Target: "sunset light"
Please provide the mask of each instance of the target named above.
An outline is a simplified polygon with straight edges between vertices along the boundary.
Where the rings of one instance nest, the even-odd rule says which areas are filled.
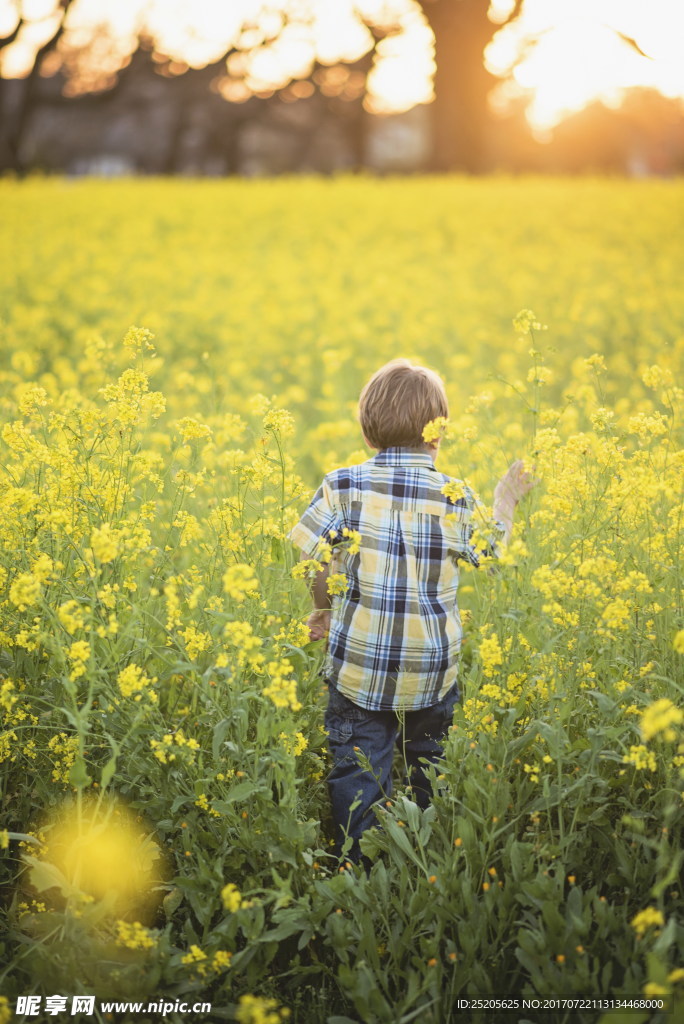
[[[67,20],[69,45],[82,48],[96,36],[99,43],[82,60],[95,60],[99,77],[116,74],[122,55],[131,52],[141,31],[154,39],[159,50],[185,65],[196,68],[219,59],[234,44],[259,47],[253,53],[236,55],[228,71],[241,76],[252,91],[275,89],[291,78],[307,78],[315,58],[326,64],[357,59],[372,46],[371,34],[354,11],[372,23],[395,27],[379,44],[369,80],[366,104],[373,112],[397,112],[431,100],[434,68],[431,33],[417,4],[410,0],[364,0],[356,6],[349,0],[314,0],[310,3],[261,3],[257,0],[196,0],[191,5],[183,0],[119,0],[115,5],[99,0],[76,0]],[[595,99],[618,106],[626,87],[648,86],[668,97],[684,97],[684,69],[679,44],[684,35],[684,7],[675,0],[652,0],[647,6],[638,0],[526,0],[520,19],[502,27],[486,50],[486,67],[502,81],[491,92],[494,108],[504,111],[515,99],[526,101],[528,121],[541,133]],[[24,5],[38,22],[2,53],[2,68],[5,76],[22,75],[34,50],[51,31],[52,0],[35,0]],[[17,17],[12,0],[0,0],[0,32],[9,31]],[[502,21],[510,10],[510,0],[493,0],[489,13],[493,21]],[[89,83],[95,68],[83,71]],[[286,18],[294,10],[297,20]]]
[[[513,74],[495,90],[495,100],[502,104],[513,97],[526,96],[531,100],[526,116],[537,129],[550,128],[566,115],[599,98],[609,106],[618,106],[625,88],[638,86],[654,88],[667,97],[684,97],[684,64],[681,59],[681,41],[684,37],[684,7],[673,0],[652,0],[647,6],[636,0],[527,0],[521,20],[502,29],[489,46],[486,55],[488,69],[499,75]],[[633,40],[646,56],[640,54],[628,39]]]

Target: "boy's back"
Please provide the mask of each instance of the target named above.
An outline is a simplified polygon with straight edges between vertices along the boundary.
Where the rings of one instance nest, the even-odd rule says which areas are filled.
[[[403,709],[414,710],[434,704],[455,684],[462,633],[457,603],[458,560],[464,558],[477,565],[477,555],[470,543],[475,498],[468,490],[453,502],[441,489],[454,480],[436,470],[431,453],[404,446],[391,446],[360,465],[337,469],[326,475],[311,504],[289,536],[310,557],[314,557],[321,539],[334,545],[331,572],[342,572],[346,576],[347,591],[333,598],[325,674],[341,693],[364,708],[375,710]],[[344,529],[360,533],[360,549],[353,554],[342,542]]]

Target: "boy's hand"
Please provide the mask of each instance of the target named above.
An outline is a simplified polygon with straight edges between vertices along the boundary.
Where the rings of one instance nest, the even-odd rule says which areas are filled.
[[[524,465],[522,458],[514,461],[495,487],[494,494],[495,501],[505,503],[511,506],[515,506],[523,496],[529,492],[540,481],[523,469]]]
[[[330,621],[331,613],[329,609],[315,609],[309,616],[307,620],[307,625],[309,629],[309,635],[310,641],[314,641],[322,639],[328,635],[330,627]]]

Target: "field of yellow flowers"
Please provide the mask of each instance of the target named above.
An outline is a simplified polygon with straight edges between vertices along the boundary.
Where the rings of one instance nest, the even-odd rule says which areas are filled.
[[[684,185],[679,181],[362,179],[110,182],[45,180],[0,183],[0,786],[0,1023],[13,1019],[17,997],[92,994],[101,999],[212,1001],[211,1019],[253,1024],[446,1024],[457,1019],[498,1021],[500,1010],[458,1010],[466,996],[556,999],[546,1014],[530,1008],[506,1019],[549,1022],[666,1020],[652,1001],[684,995],[682,860],[684,729],[683,489]],[[400,354],[429,364],[446,380],[452,416],[437,464],[490,501],[493,485],[514,457],[525,457],[541,481],[518,511],[515,534],[500,565],[461,573],[463,695],[425,813],[400,786],[363,842],[371,873],[340,872],[331,854],[320,643],[307,640],[308,592],[287,535],[325,471],[368,458],[354,413],[361,385],[380,364]],[[616,1017],[597,999],[631,999],[633,1013]],[[188,1020],[151,1011],[124,1020]]]

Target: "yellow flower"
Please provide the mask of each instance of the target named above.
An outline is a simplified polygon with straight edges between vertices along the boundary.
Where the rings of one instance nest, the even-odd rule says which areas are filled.
[[[497,670],[503,663],[503,650],[495,633],[487,637],[483,637],[480,643],[479,650],[483,673],[486,677],[491,678],[496,674]]]
[[[239,563],[228,568],[223,576],[224,591],[236,602],[241,603],[254,592],[258,590],[258,580],[251,565]]]
[[[129,351],[131,355],[135,356],[145,352],[153,354],[155,351],[155,346],[151,343],[154,336],[148,329],[131,326],[127,331],[123,339],[123,347]]]
[[[667,988],[655,982],[649,982],[643,986],[643,994],[648,999],[657,998],[657,997],[666,995],[670,992]]]
[[[177,423],[177,427],[181,435],[183,442],[186,443],[191,440],[210,438],[212,433],[211,427],[206,424],[200,422],[191,417],[184,417]]]
[[[308,746],[308,741],[304,735],[298,731],[291,737],[284,732],[279,733],[279,738],[282,742],[287,753],[291,753],[296,757],[300,756]]]
[[[629,749],[629,753],[624,755],[621,762],[631,764],[639,771],[649,770],[654,773],[657,769],[657,764],[655,754],[647,749],[644,745],[632,745]]]
[[[266,998],[250,995],[242,995],[239,1000],[239,1004],[235,1014],[236,1024],[280,1024],[290,1016],[290,1011],[286,1008],[279,1008],[277,1001],[271,998]]]
[[[345,527],[342,529],[342,536],[348,540],[347,550],[349,554],[356,554],[359,552],[361,544],[361,535],[358,531]]]
[[[673,742],[677,737],[677,732],[671,726],[680,725],[684,720],[684,712],[678,708],[667,698],[662,698],[647,707],[641,714],[640,729],[642,737],[646,742],[658,736],[669,742]]]
[[[221,891],[221,896],[224,908],[230,913],[234,913],[240,908],[242,901],[241,893],[237,887],[232,883],[227,883]]]
[[[632,927],[639,936],[643,936],[649,929],[662,927],[665,922],[662,912],[653,907],[647,907],[633,917],[630,923]]]
[[[529,309],[521,309],[513,320],[513,326],[516,332],[524,336],[530,333],[534,330],[546,330],[546,327],[539,322],[535,313]]]
[[[76,633],[79,629],[83,629],[85,624],[82,609],[78,602],[74,600],[68,600],[59,607],[58,612],[58,617],[60,622],[68,633],[72,634]]]
[[[153,933],[137,921],[130,923],[123,920],[116,921],[117,943],[131,949],[146,949],[153,948],[156,944],[156,938]]]
[[[100,527],[94,529],[91,534],[90,541],[92,550],[95,557],[102,563],[108,563],[114,560],[119,553],[119,538],[118,531],[113,531],[110,523],[105,523]]]
[[[344,573],[333,573],[335,574],[330,574],[327,580],[327,593],[331,596],[344,594],[348,588],[348,582]]]
[[[9,597],[11,602],[18,607],[20,611],[24,611],[28,607],[37,604],[41,595],[41,587],[40,580],[34,575],[30,573],[21,573],[15,578],[10,587]]]
[[[195,944],[192,944],[188,953],[181,958],[181,962],[187,966],[198,966],[198,973],[202,976],[206,974],[207,967],[206,963],[207,959],[207,954],[199,947]]]
[[[295,667],[285,658],[271,661],[266,664],[266,673],[270,680],[269,685],[264,688],[263,693],[272,700],[277,708],[288,708],[294,711],[300,710],[302,706],[297,697],[297,681],[291,677]]]
[[[24,387],[20,398],[18,404],[20,410],[24,415],[29,416],[36,412],[39,408],[43,408],[49,404],[49,399],[46,390],[38,385],[31,384]]]
[[[78,745],[78,736],[68,736],[63,731],[50,738],[47,744],[47,748],[51,755],[53,764],[52,777],[53,781],[68,784],[70,771],[75,761]]]
[[[127,698],[145,691],[156,682],[156,677],[152,678],[148,677],[138,665],[130,664],[119,672],[117,678],[117,683],[122,696]],[[156,702],[156,694],[148,689],[147,690],[148,694],[151,699]]]
[[[647,387],[654,390],[658,390],[664,386],[671,386],[673,382],[673,377],[670,370],[664,369],[657,365],[653,365],[644,369],[641,376],[644,383]]]
[[[452,480],[446,484],[441,488],[441,492],[453,503],[466,500],[470,494],[474,494],[468,486],[461,480]]]
[[[74,680],[84,675],[86,671],[86,664],[90,657],[91,648],[88,642],[84,641],[76,641],[71,644],[67,654],[69,660],[72,664],[70,675],[70,679]]]
[[[270,409],[263,418],[263,425],[265,429],[270,430],[283,436],[288,436],[294,434],[294,420],[291,414],[286,409]]]
[[[549,384],[552,380],[552,372],[548,367],[542,366],[532,367],[528,372],[527,377],[528,383],[543,384]]]
[[[448,419],[445,417],[439,417],[427,423],[422,430],[422,438],[428,444],[443,438],[448,428]]]
[[[211,965],[213,970],[218,973],[223,970],[228,968],[230,965],[232,957],[232,952],[223,950],[217,950],[213,956]]]

